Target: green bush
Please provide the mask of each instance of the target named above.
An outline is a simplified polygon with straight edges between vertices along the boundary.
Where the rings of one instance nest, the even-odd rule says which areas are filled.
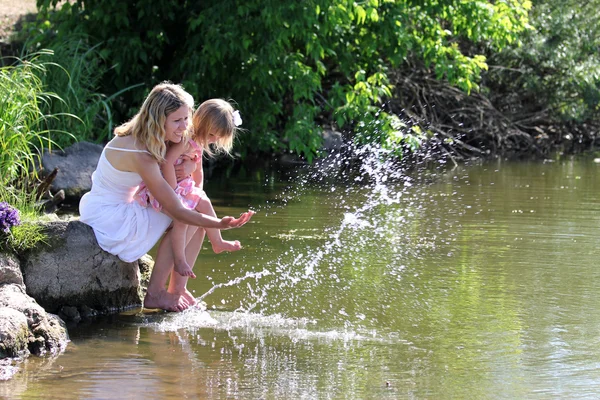
[[[527,99],[551,118],[556,118],[566,121],[584,121],[592,119],[598,119],[600,106],[600,28],[596,11],[600,8],[600,0],[592,0],[583,2],[572,0],[539,0],[534,2],[531,18],[532,29],[523,36],[523,46],[509,48],[495,57],[494,62],[500,65],[490,77],[494,82],[518,93],[520,98]]]
[[[150,86],[164,79],[183,83],[199,102],[210,97],[234,98],[240,106],[248,133],[241,138],[243,152],[292,151],[311,159],[319,147],[321,126],[332,125],[347,131],[357,131],[359,122],[364,125],[361,140],[376,140],[385,145],[397,146],[408,140],[413,144],[418,142],[411,131],[400,132],[393,117],[381,111],[381,103],[392,94],[388,72],[414,56],[435,70],[437,76],[467,91],[477,90],[480,73],[487,67],[482,54],[466,54],[460,43],[479,43],[499,48],[515,42],[526,27],[530,2],[523,0],[476,1],[442,0],[427,2],[403,0],[366,0],[359,2],[344,0],[313,0],[293,1],[263,0],[204,2],[153,0],[124,1],[116,0],[78,0],[67,2],[55,0],[37,0],[40,11],[51,19],[51,29],[60,41],[74,34],[89,35],[91,47],[99,44],[98,50],[108,69],[101,82],[102,93],[113,93],[135,84],[144,83],[145,88],[125,93],[123,102],[136,110]],[[130,115],[129,110],[116,108],[120,121]],[[63,7],[51,16],[50,11],[60,3]]]

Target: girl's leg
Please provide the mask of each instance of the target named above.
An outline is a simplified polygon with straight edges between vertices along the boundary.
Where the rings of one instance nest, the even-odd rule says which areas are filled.
[[[220,230],[212,228],[207,228],[206,233],[211,243],[214,253],[220,253],[224,251],[236,251],[241,249],[241,245],[239,241],[227,241],[223,240]],[[197,211],[201,213],[216,217],[216,213],[209,198],[205,196],[199,202],[195,209]]]
[[[173,225],[171,237],[172,248],[174,260],[174,271],[183,276],[194,278],[196,277],[186,259],[185,249],[188,241],[186,238],[188,230],[188,225],[173,220]]]
[[[158,308],[171,311],[182,311],[190,306],[189,301],[179,293],[169,293],[165,288],[168,279],[173,269],[173,253],[171,243],[171,236],[172,232],[168,231],[164,236],[160,242],[158,249],[154,267],[150,279],[144,301],[144,308]]]
[[[188,226],[187,237],[189,238],[185,249],[186,258],[189,265],[194,265],[200,251],[205,235],[205,231],[203,228],[199,228],[192,226]],[[195,298],[186,287],[188,278],[175,273],[173,273],[169,282],[168,292],[182,296],[186,299],[188,303],[192,305],[195,304]]]

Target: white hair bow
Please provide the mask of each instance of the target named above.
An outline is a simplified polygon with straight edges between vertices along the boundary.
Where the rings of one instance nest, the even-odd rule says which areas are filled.
[[[233,122],[236,127],[241,125],[242,123],[242,119],[239,111],[237,110],[232,113],[233,118]]]

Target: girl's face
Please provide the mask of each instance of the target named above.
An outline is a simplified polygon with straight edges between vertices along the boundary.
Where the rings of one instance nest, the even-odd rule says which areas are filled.
[[[216,143],[219,138],[219,136],[213,131],[209,132],[207,139],[208,144],[212,144]]]
[[[165,123],[165,141],[169,141],[175,143],[179,143],[182,139],[185,132],[188,126],[189,110],[188,106],[184,105],[172,113],[167,116]]]
[[[217,130],[213,130],[209,132],[207,136],[207,142],[208,144],[212,144],[216,143],[220,138],[221,140],[221,132],[218,132]]]

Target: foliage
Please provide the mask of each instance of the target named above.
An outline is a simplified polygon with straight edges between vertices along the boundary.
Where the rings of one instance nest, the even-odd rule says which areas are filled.
[[[3,231],[4,233],[8,233],[12,227],[19,225],[21,223],[18,210],[14,208],[5,202],[0,202],[0,231]]]
[[[534,28],[523,37],[524,46],[520,47],[511,47],[494,58],[494,62],[501,65],[491,76],[493,80],[518,92],[521,98],[529,98],[549,115],[566,120],[583,121],[599,117],[600,98],[600,25],[597,11],[600,7],[600,0],[591,0],[582,2],[573,0],[536,0],[531,15],[531,23]]]
[[[113,125],[112,101],[131,87],[125,87],[109,97],[102,93],[101,82],[107,71],[106,63],[99,51],[101,43],[90,46],[91,41],[86,35],[74,33],[57,38],[48,28],[52,25],[46,18],[38,16],[37,21],[26,23],[19,34],[19,39],[25,42],[24,51],[37,51],[41,43],[46,43],[44,54],[40,57],[40,61],[55,67],[36,70],[45,90],[55,93],[63,101],[54,101],[46,104],[44,112],[56,115],[67,113],[78,116],[75,118],[58,118],[50,120],[48,124],[53,131],[68,132],[72,135],[63,135],[53,138],[59,146],[65,147],[77,141],[102,142],[112,137]]]
[[[15,192],[0,186],[0,250],[11,251],[17,252],[33,248],[37,244],[46,240],[46,235],[44,234],[42,226],[36,223],[39,218],[39,206],[36,205],[34,196],[28,195],[21,191]]]
[[[8,238],[8,242],[6,244],[9,249],[15,252],[20,252],[34,248],[37,244],[46,242],[47,236],[43,231],[43,226],[37,223],[33,220],[30,220],[16,227],[12,228]]]
[[[164,79],[180,82],[199,100],[214,97],[234,98],[240,104],[249,133],[242,137],[244,151],[261,152],[290,150],[311,159],[320,145],[320,126],[336,125],[341,129],[357,129],[359,122],[378,131],[373,135],[364,132],[362,138],[376,138],[386,145],[395,146],[408,140],[415,145],[414,132],[399,131],[393,117],[381,111],[380,104],[392,94],[388,71],[403,64],[407,58],[416,57],[432,68],[439,79],[444,79],[468,92],[477,89],[480,73],[488,67],[482,54],[467,54],[462,43],[483,43],[499,49],[517,41],[520,33],[527,27],[527,12],[531,3],[526,0],[471,1],[457,0],[437,0],[426,2],[411,0],[306,0],[299,2],[264,0],[206,2],[141,0],[130,2],[115,0],[77,0],[66,2],[55,0],[37,0],[41,13],[48,13],[60,3],[62,7],[52,18],[52,28],[59,41],[73,34],[89,34],[91,47],[99,44],[98,50],[110,69],[102,80],[102,90],[110,93],[143,81],[147,87],[126,94],[124,101],[138,107],[150,86]]]
[[[45,52],[41,52],[23,60],[18,60],[14,66],[8,66],[0,68],[0,186],[7,186],[11,184],[22,185],[30,175],[36,176],[36,168],[39,163],[39,159],[45,149],[51,149],[55,144],[51,135],[63,133],[49,129],[47,125],[50,119],[63,117],[59,115],[45,114],[42,110],[54,101],[62,101],[53,93],[44,91],[43,85],[38,75],[48,66],[38,60]]]

